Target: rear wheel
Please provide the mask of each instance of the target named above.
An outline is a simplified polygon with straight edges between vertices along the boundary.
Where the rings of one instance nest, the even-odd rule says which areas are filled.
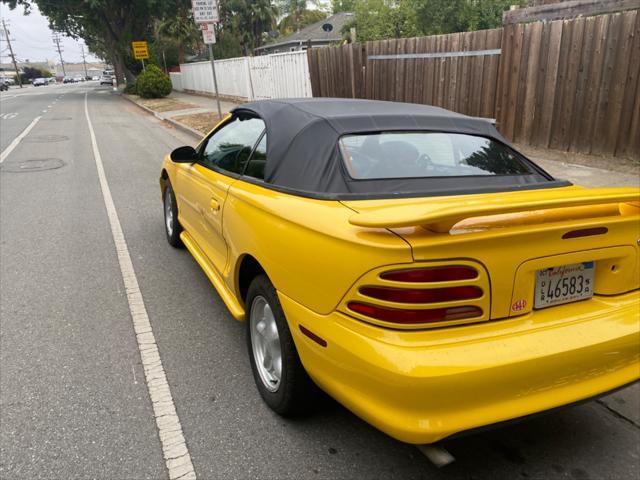
[[[306,413],[312,408],[315,386],[302,366],[283,312],[274,287],[265,275],[259,275],[252,282],[249,288],[247,298],[247,340],[251,366],[255,382],[260,394],[267,405],[278,414],[285,416]]]
[[[177,249],[183,245],[180,236],[182,228],[178,220],[178,210],[175,196],[170,183],[167,179],[164,194],[164,218],[165,230],[168,243]]]

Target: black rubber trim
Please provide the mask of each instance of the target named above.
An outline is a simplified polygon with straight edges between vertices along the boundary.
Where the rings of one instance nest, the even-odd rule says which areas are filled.
[[[488,193],[496,193],[516,191],[537,190],[552,188],[559,188],[573,185],[569,180],[554,180],[546,182],[528,184],[504,186],[449,189],[438,191],[426,191],[391,193],[387,192],[379,193],[324,193],[304,191],[278,186],[252,177],[244,176],[231,175],[223,171],[219,173],[224,173],[233,178],[238,178],[242,181],[260,186],[268,189],[301,197],[322,200],[358,200],[381,199],[413,198],[422,197],[428,198],[433,197]]]

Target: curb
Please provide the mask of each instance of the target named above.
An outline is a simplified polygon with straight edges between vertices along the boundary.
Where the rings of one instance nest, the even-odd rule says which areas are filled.
[[[198,131],[181,123],[164,116],[157,112],[149,108],[138,103],[131,98],[127,94],[120,93],[120,96],[150,114],[162,121],[165,122],[179,130],[183,131],[185,133],[189,134],[194,137],[198,140],[201,140],[205,135]]]

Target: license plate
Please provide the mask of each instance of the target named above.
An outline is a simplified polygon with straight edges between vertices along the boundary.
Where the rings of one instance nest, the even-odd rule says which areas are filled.
[[[581,263],[566,265],[539,270],[536,277],[535,299],[534,308],[542,308],[587,299],[593,297],[594,262],[585,262]]]

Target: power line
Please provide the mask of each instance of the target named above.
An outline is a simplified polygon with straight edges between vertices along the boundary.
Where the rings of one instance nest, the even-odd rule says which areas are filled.
[[[20,74],[12,47],[8,29],[7,30],[6,24],[4,19],[2,19],[2,25],[3,29],[9,49],[10,53],[16,73],[17,78],[20,88],[22,88],[22,84]]]

